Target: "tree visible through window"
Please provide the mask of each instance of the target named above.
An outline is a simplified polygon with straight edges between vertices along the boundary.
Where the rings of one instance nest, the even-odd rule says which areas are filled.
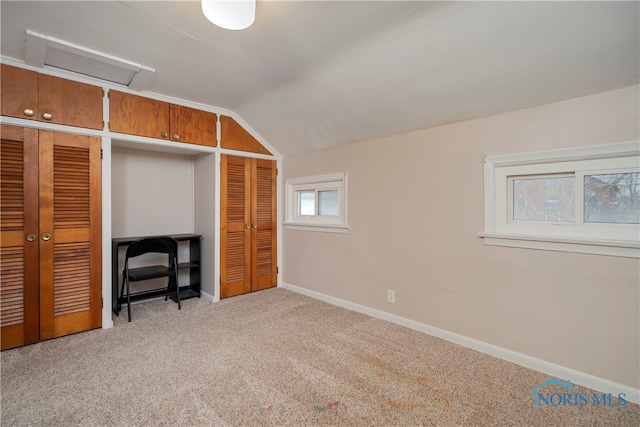
[[[528,221],[551,221],[570,222],[574,220],[574,206],[573,201],[574,197],[575,177],[516,178],[513,179],[513,219]]]
[[[481,234],[486,244],[504,246],[640,258],[640,141],[611,144],[485,157],[484,230]]]
[[[596,223],[619,223],[640,224],[640,173],[630,173],[588,175],[584,176],[584,221]]]

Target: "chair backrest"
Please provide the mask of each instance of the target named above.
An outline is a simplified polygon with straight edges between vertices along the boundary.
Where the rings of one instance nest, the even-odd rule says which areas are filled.
[[[163,237],[148,237],[139,239],[129,245],[126,251],[126,259],[136,257],[148,253],[164,253],[176,256],[177,254],[178,243],[174,238],[161,236]]]

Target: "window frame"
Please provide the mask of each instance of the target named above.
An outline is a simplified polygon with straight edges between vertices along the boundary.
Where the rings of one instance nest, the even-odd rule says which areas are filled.
[[[640,171],[640,141],[630,142],[529,153],[484,157],[484,231],[479,234],[487,245],[491,245],[627,257],[640,258],[640,239],[634,240],[631,236],[640,236],[640,224],[598,223],[584,221],[584,177],[588,175],[636,172]],[[534,221],[512,220],[513,198],[512,183],[515,178],[541,178],[561,175],[575,176],[574,197],[574,222]]]
[[[285,218],[284,227],[290,229],[342,233],[346,233],[349,227],[347,223],[347,173],[334,173],[332,174],[285,179]],[[298,214],[299,192],[315,192],[316,198],[315,203],[316,213],[318,209],[318,191],[337,190],[338,194],[337,208],[339,214],[335,215],[302,215]]]

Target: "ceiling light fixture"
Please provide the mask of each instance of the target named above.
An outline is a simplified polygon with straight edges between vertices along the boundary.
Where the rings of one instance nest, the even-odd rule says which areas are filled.
[[[208,20],[214,24],[220,27],[231,30],[240,30],[245,29],[252,25],[255,19],[255,14],[256,0],[201,0],[202,8],[203,13]]]

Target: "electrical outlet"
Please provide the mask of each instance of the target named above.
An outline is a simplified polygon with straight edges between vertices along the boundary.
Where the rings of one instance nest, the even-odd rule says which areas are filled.
[[[390,303],[395,303],[395,291],[393,290],[387,290],[387,302]]]

